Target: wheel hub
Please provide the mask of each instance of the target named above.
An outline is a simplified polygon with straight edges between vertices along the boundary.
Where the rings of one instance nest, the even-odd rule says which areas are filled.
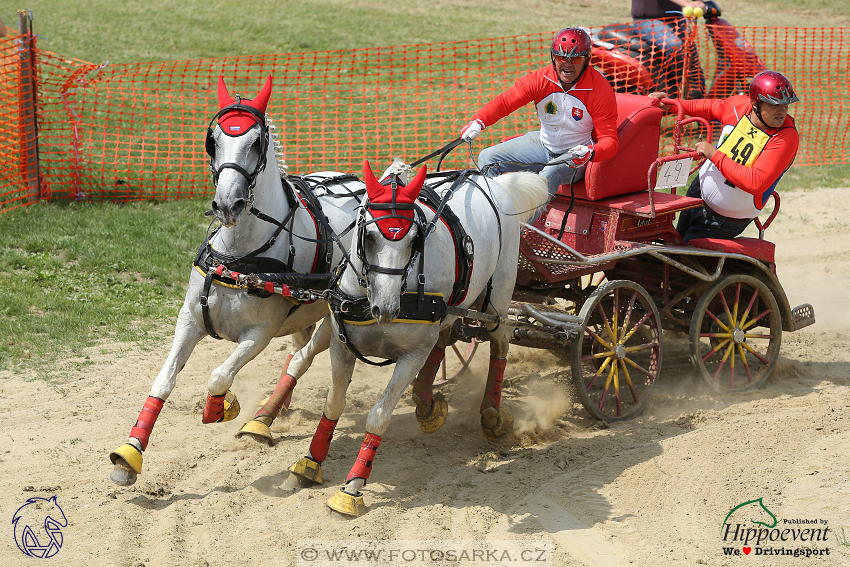
[[[736,344],[739,344],[745,341],[745,334],[743,330],[740,328],[735,328],[735,329],[732,334],[733,339]]]
[[[618,359],[621,360],[625,358],[627,353],[626,354],[626,349],[624,345],[622,344],[618,344],[615,349],[615,353]]]

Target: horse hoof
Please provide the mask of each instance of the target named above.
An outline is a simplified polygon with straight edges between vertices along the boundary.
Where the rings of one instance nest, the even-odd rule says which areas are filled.
[[[511,413],[505,408],[495,408],[491,407],[481,411],[481,426],[483,434],[488,441],[499,444],[507,440],[513,429],[513,419]],[[492,424],[495,420],[495,425],[489,427],[485,425],[485,421]]]
[[[241,408],[237,399],[234,393],[228,390],[225,396],[224,405],[224,413],[221,422],[228,422],[238,417]]]
[[[434,395],[430,406],[426,405],[417,393],[413,393],[413,399],[416,405],[416,415],[417,421],[421,430],[426,433],[432,433],[440,429],[446,421],[448,409],[448,405],[442,393],[439,392]]]
[[[143,458],[142,453],[133,445],[127,443],[110,453],[109,457],[115,468],[110,475],[110,480],[114,483],[120,486],[131,486],[137,481],[137,475],[141,473]]]
[[[284,482],[280,490],[288,495],[292,494],[296,492],[302,488],[308,487],[303,479],[294,473],[290,473],[290,474]]]
[[[316,484],[323,485],[321,463],[307,457],[303,457],[289,468],[288,470],[302,481],[302,486],[311,486]]]
[[[248,435],[257,442],[265,443],[269,446],[274,446],[274,440],[268,425],[259,419],[253,419],[243,425],[241,429],[234,435],[238,438]]]
[[[359,517],[365,514],[366,510],[362,494],[353,495],[346,493],[341,489],[328,500],[327,505],[334,511],[347,516]]]

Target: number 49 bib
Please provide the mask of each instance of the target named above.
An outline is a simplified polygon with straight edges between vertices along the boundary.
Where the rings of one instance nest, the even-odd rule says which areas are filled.
[[[746,115],[741,118],[737,124],[718,147],[718,150],[734,161],[746,167],[752,166],[770,139],[770,136],[754,126]]]

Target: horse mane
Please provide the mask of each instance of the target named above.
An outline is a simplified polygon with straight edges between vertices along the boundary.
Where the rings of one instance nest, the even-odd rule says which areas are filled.
[[[411,166],[405,163],[403,159],[399,157],[394,157],[393,162],[378,179],[382,181],[390,175],[394,174],[398,176],[400,181],[403,185],[407,185],[409,182],[409,174],[411,170]]]
[[[278,169],[281,176],[286,176],[288,167],[285,163],[285,160],[283,152],[283,147],[281,142],[278,138],[276,131],[276,126],[273,119],[266,113],[266,121],[269,131],[269,143],[273,146],[278,165]]]
[[[521,171],[505,173],[495,178],[496,182],[506,189],[514,204],[519,222],[526,222],[547,205],[549,197],[546,181],[539,175],[532,172]]]

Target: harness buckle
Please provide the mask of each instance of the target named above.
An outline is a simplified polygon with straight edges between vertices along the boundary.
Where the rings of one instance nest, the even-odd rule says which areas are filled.
[[[424,286],[425,284],[425,275],[420,273],[418,276],[418,281],[419,285]]]
[[[200,295],[199,300],[200,305],[203,307],[207,307],[208,305],[208,297],[204,295]]]

